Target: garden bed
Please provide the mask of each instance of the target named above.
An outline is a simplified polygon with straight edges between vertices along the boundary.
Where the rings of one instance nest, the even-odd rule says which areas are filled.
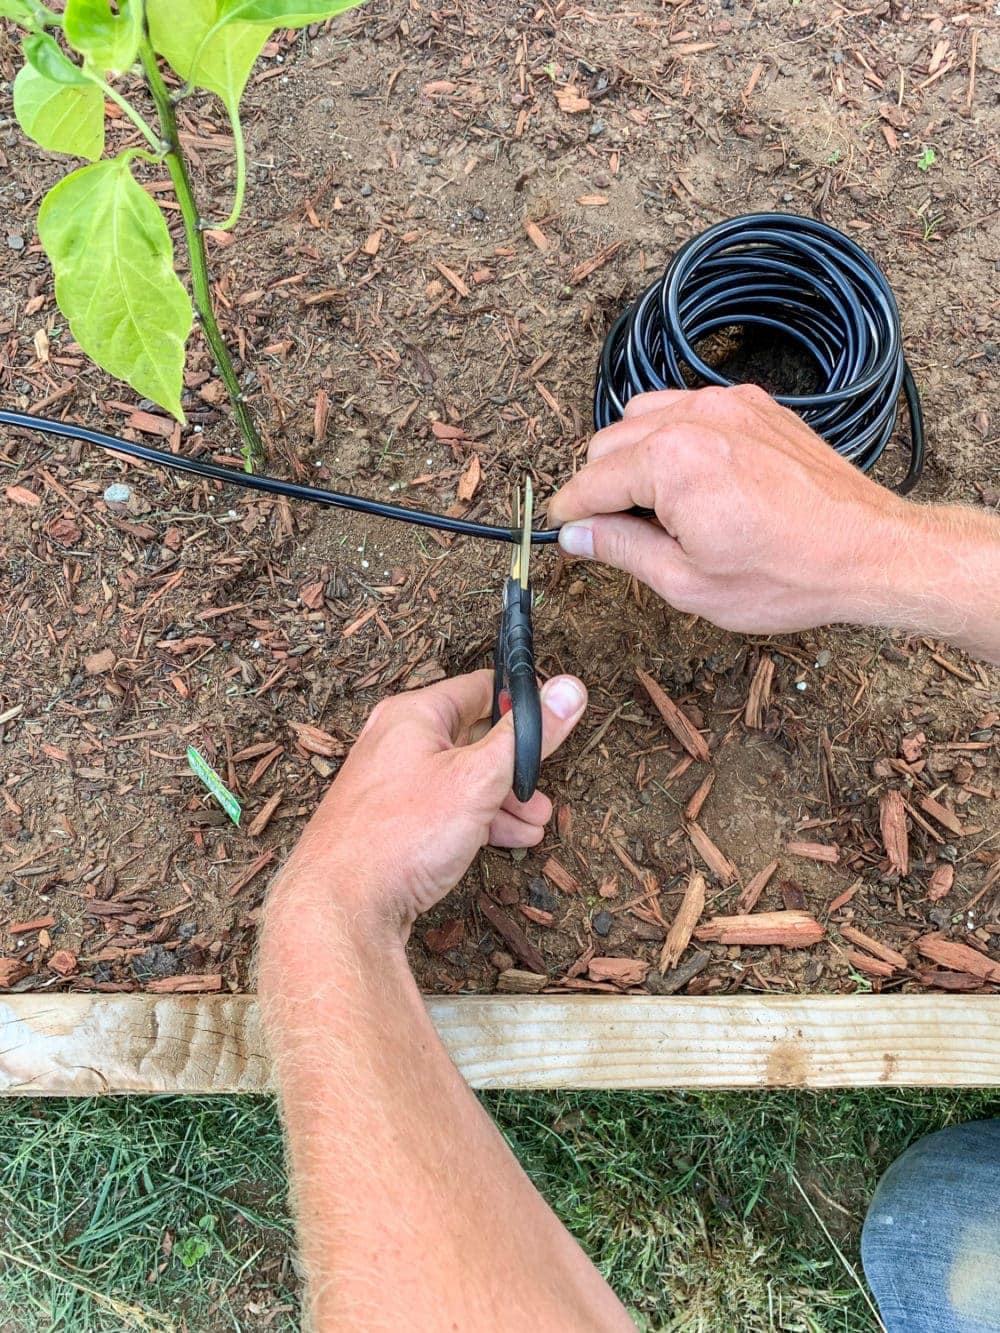
[[[885,268],[902,310],[908,355],[923,393],[931,456],[919,498],[998,506],[1000,446],[995,415],[996,350],[983,293],[995,276],[995,161],[985,117],[998,55],[984,7],[951,22],[899,8],[861,14],[768,2],[753,9],[643,3],[633,9],[486,5],[435,11],[374,2],[333,28],[270,44],[245,102],[252,189],[234,240],[210,243],[223,326],[256,378],[252,396],[271,437],[271,472],[502,522],[511,485],[529,464],[544,497],[586,449],[592,369],[610,320],[690,234],[725,216],[770,207],[820,216],[854,236]],[[102,454],[1,434],[0,589],[0,952],[14,991],[249,990],[251,949],[263,891],[377,698],[489,662],[505,556],[497,547],[219,489]],[[776,639],[746,639],[677,613],[615,573],[537,552],[534,563],[539,670],[579,672],[592,692],[588,717],[543,776],[559,813],[545,845],[520,859],[488,849],[453,895],[416,928],[411,953],[420,984],[434,994],[516,988],[718,995],[996,988],[1000,970],[1000,673],[935,642],[838,628]],[[5,405],[59,415],[189,452],[202,447],[86,363],[68,339],[33,226],[38,200],[58,170],[8,129],[0,132],[0,397]],[[751,910],[806,912],[823,930],[809,948],[749,947],[695,937],[672,972],[659,959],[693,865],[708,877],[700,930],[748,905],[747,888],[777,861]],[[213,164],[228,141],[217,103],[198,96],[181,105],[200,196],[222,217],[231,184]],[[214,458],[239,452],[203,348],[190,354],[186,411]],[[189,744],[210,758],[245,805],[238,831],[205,795],[184,762]],[[708,761],[690,754],[656,707],[658,685],[708,745]],[[132,488],[128,507],[114,513],[101,498],[113,480]],[[0,72],[13,75],[13,48],[0,28]]]

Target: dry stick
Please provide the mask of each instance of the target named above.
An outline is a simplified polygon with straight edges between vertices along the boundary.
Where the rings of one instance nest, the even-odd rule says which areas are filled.
[[[202,227],[185,158],[182,153],[173,102],[163,79],[149,37],[145,36],[140,45],[140,59],[160,121],[160,128],[166,148],[166,162],[181,211],[191,267],[191,281],[195,306],[203,332],[231,401],[232,408],[244,442],[243,449],[247,470],[252,472],[252,464],[264,461],[265,450],[244,395],[214,313]]]

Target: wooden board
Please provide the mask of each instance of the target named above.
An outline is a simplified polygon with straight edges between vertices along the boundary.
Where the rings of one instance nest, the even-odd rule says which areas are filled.
[[[428,999],[428,1007],[439,1032],[465,1078],[479,1088],[719,1088],[897,1086],[1000,1086],[1000,997],[916,995],[912,996],[670,998],[582,996],[471,996]],[[108,1093],[254,1093],[268,1090],[269,1074],[252,996],[39,995],[27,993],[0,997],[0,1095],[84,1095]]]

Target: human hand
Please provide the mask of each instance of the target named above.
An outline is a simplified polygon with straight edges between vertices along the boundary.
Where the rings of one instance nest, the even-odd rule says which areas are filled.
[[[387,926],[406,936],[413,921],[453,888],[485,843],[506,847],[528,847],[540,842],[553,807],[549,798],[537,790],[526,804],[513,796],[514,737],[511,713],[487,731],[492,702],[492,671],[482,670],[382,700],[374,709],[348,757],[282,871],[271,893],[276,898],[308,894],[335,901],[366,928]],[[571,732],[586,708],[586,689],[575,677],[561,675],[542,686],[543,758],[553,752]]]
[[[699,614],[725,629],[758,633],[786,632],[844,620],[870,623],[886,615],[884,590],[911,506],[871,480],[833,450],[798,417],[754,385],[684,391],[668,390],[635,396],[627,404],[623,420],[598,432],[591,441],[586,465],[550,502],[549,523],[563,525],[558,541],[566,553],[600,560],[635,575],[681,611]],[[624,514],[632,505],[654,510],[659,523]]]

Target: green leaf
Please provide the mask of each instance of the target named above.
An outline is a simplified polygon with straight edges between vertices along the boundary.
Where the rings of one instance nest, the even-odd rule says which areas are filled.
[[[173,270],[173,247],[162,212],[132,176],[127,154],[76,170],[55,186],[44,199],[38,218],[38,233],[55,271],[57,301],[79,346],[100,366],[184,421],[180,401],[185,345],[193,320],[190,297]]]
[[[112,71],[119,73],[129,68],[136,59],[142,30],[142,0],[119,0],[118,13],[113,13],[108,0],[67,0],[64,15],[64,31],[67,40],[72,47],[83,55],[88,64],[101,72]]]
[[[327,4],[305,3],[301,0],[218,0],[220,18],[228,22],[235,21],[270,24],[272,30],[279,27],[296,27],[333,17],[359,4],[362,0],[337,0]]]
[[[53,82],[68,85],[80,85],[93,82],[86,73],[66,56],[57,43],[50,35],[43,33],[34,33],[24,39],[23,47],[26,60],[39,74]]]
[[[10,19],[22,26],[30,29],[35,27],[34,15],[29,5],[22,0],[0,0],[0,18]]]
[[[213,797],[217,800],[234,824],[239,826],[242,810],[239,801],[225,786],[221,778],[194,747],[188,747],[187,756],[189,766]]]
[[[258,25],[219,20],[217,0],[186,0],[181,7],[173,0],[147,0],[147,18],[154,48],[185,81],[217,94],[229,108],[237,108],[252,68],[270,34]]]
[[[13,90],[14,112],[24,133],[43,149],[64,153],[93,160],[100,158],[104,150],[104,99],[99,87],[92,82],[70,85],[53,81],[42,75],[31,64],[25,64],[15,78]]]

